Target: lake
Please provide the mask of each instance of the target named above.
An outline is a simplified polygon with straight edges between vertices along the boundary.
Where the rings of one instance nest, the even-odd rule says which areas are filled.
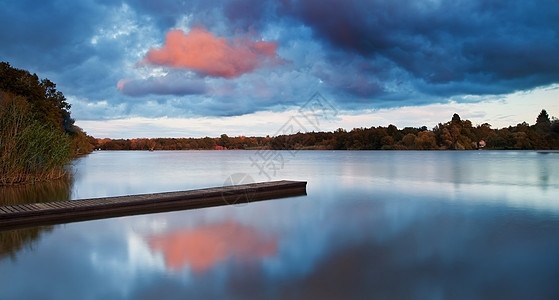
[[[544,154],[528,151],[178,151],[129,152],[99,151],[74,161],[72,180],[43,185],[1,189],[2,203],[49,201],[183,190],[219,186],[224,184],[288,179],[307,181],[307,195],[295,197],[192,210],[124,217],[0,232],[0,299],[205,299],[209,298],[382,299],[559,299],[559,153]]]

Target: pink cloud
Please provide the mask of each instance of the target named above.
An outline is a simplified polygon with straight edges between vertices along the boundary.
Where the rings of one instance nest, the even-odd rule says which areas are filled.
[[[259,40],[254,42],[248,35],[240,38],[228,39],[217,37],[203,28],[195,28],[186,34],[180,30],[172,30],[167,33],[164,45],[159,49],[152,48],[144,58],[143,63],[170,67],[191,69],[206,75],[228,78],[234,78],[263,66],[277,64],[283,61],[276,55],[277,43]]]

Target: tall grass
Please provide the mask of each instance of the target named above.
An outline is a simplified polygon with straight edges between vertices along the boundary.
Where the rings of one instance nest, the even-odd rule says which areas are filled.
[[[0,185],[8,185],[41,181],[59,178],[66,174],[64,167],[71,158],[71,142],[67,135],[60,130],[43,125],[34,119],[30,106],[24,98],[0,91]]]

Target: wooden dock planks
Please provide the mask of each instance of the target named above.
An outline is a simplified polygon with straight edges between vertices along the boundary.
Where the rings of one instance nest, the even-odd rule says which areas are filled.
[[[295,196],[306,195],[306,182],[298,181],[288,181],[285,180],[238,185],[226,186],[194,190],[101,198],[40,203],[0,206],[0,231],[33,226],[48,225],[89,220],[131,215],[154,213],[225,205],[238,204],[256,201]]]

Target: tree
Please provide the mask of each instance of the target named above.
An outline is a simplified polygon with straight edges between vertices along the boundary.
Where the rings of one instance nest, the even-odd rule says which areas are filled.
[[[460,123],[461,121],[461,120],[460,116],[456,113],[454,113],[452,119],[450,120],[454,123]]]
[[[536,124],[550,124],[551,122],[548,114],[546,110],[544,109],[542,109],[542,110],[538,116],[536,120]]]
[[[548,114],[546,110],[542,109],[536,120],[536,124],[534,126],[537,133],[541,135],[545,135],[551,132],[551,122]]]
[[[0,90],[22,97],[29,103],[31,112],[30,117],[45,126],[61,132],[69,134],[72,140],[72,145],[80,149],[74,148],[73,151],[74,155],[79,155],[90,152],[93,148],[92,145],[85,147],[89,140],[86,134],[78,127],[74,125],[74,119],[71,118],[70,110],[71,106],[67,101],[63,93],[56,89],[56,84],[46,78],[41,80],[36,74],[32,74],[28,71],[15,68],[6,62],[0,62]]]
[[[393,137],[388,135],[387,136],[383,136],[381,139],[381,145],[382,143],[381,149],[385,150],[388,149],[390,149],[392,145],[393,147],[394,142],[395,142]]]
[[[430,150],[437,149],[436,139],[435,138],[435,134],[432,132],[428,131],[424,130],[426,131],[421,131],[419,132],[417,137],[415,140],[416,149],[423,150]]]
[[[402,139],[402,144],[408,149],[414,149],[415,142],[416,136],[412,133],[407,133]]]
[[[217,145],[221,146],[227,149],[228,148],[230,148],[231,142],[231,141],[227,134],[222,134],[217,142]]]
[[[552,119],[551,127],[551,131],[557,134],[559,134],[559,119],[558,119],[554,117]]]
[[[27,71],[18,69],[11,67],[9,63],[4,62],[0,62],[0,90],[2,90],[23,97],[31,104],[35,119],[43,124],[66,130],[68,132],[74,131],[73,121],[70,117],[70,106],[61,92],[56,90],[56,84],[45,78],[40,80],[36,74],[31,74]]]

